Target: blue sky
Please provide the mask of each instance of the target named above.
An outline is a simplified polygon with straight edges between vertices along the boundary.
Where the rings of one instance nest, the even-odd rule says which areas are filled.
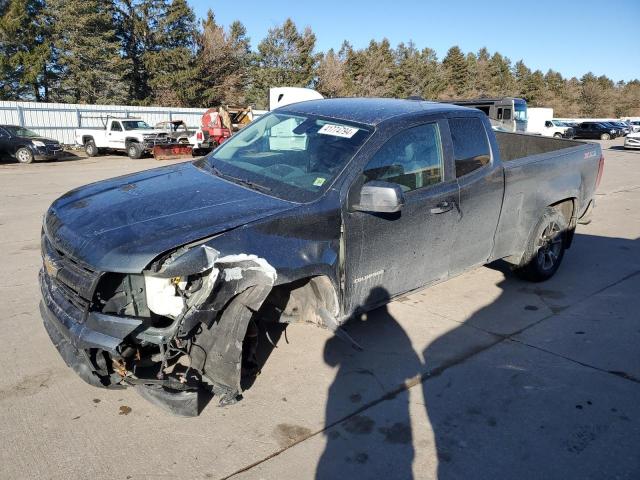
[[[324,51],[332,47],[337,49],[345,38],[356,47],[365,47],[371,39],[388,38],[393,46],[402,41],[413,40],[419,48],[432,47],[441,59],[451,45],[457,44],[465,51],[476,51],[483,46],[506,55],[514,62],[522,58],[530,68],[545,71],[552,68],[567,77],[578,76],[590,71],[598,75],[604,74],[617,81],[640,78],[640,0],[624,0],[490,1],[450,0],[429,1],[399,0],[384,2],[354,0],[306,2],[302,0],[247,0],[240,2],[213,0],[189,0],[197,15],[202,18],[211,7],[219,23],[226,25],[237,19],[246,26],[254,48],[270,28],[291,17],[299,27],[310,26],[317,36],[317,48]]]

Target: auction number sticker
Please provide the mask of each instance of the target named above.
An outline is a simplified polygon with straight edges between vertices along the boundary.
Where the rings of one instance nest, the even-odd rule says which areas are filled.
[[[357,133],[359,129],[357,128],[347,126],[331,124],[324,124],[318,131],[319,134],[329,135],[334,136],[346,138],[351,138]]]

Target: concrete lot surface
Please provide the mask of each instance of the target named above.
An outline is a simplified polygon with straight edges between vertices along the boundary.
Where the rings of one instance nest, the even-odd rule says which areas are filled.
[[[160,165],[152,159],[133,161],[123,156],[28,165],[0,163],[0,340],[0,478],[110,479],[195,478],[281,479],[334,478],[639,479],[640,467],[640,152],[623,152],[618,141],[604,142],[606,165],[592,224],[580,227],[557,275],[547,283],[533,284],[520,281],[500,262],[403,298],[350,323],[346,329],[365,349],[359,353],[327,332],[310,326],[291,326],[279,338],[261,373],[238,404],[221,409],[212,401],[198,418],[173,418],[144,400],[132,389],[109,391],[88,386],[66,367],[44,331],[38,311],[39,235],[43,212],[54,199],[70,189],[94,181]]]

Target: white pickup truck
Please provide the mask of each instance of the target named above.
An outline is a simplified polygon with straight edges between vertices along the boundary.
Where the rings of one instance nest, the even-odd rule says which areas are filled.
[[[89,157],[95,156],[106,150],[125,151],[131,159],[137,159],[152,150],[155,145],[169,143],[171,140],[166,131],[153,128],[140,119],[130,118],[108,118],[105,127],[101,129],[75,129],[75,140],[78,145],[84,146],[85,151]]]

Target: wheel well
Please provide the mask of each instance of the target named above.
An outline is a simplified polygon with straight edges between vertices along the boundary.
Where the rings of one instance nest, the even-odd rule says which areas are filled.
[[[567,223],[568,227],[567,231],[565,233],[565,248],[570,248],[574,235],[577,222],[576,202],[576,198],[568,198],[550,205],[548,205],[563,215]]]
[[[336,289],[328,276],[320,275],[301,279],[274,287],[264,303],[274,307],[280,312],[280,321],[284,323],[311,323],[323,326],[324,323],[319,313],[320,309],[324,309],[336,318],[339,314],[339,303]]]
[[[83,136],[82,139],[83,145],[87,145],[85,144],[89,141],[93,141],[95,139],[91,136],[85,135],[87,136]]]
[[[132,143],[140,143],[138,138],[132,137],[128,137],[125,139],[125,143],[127,146]]]

